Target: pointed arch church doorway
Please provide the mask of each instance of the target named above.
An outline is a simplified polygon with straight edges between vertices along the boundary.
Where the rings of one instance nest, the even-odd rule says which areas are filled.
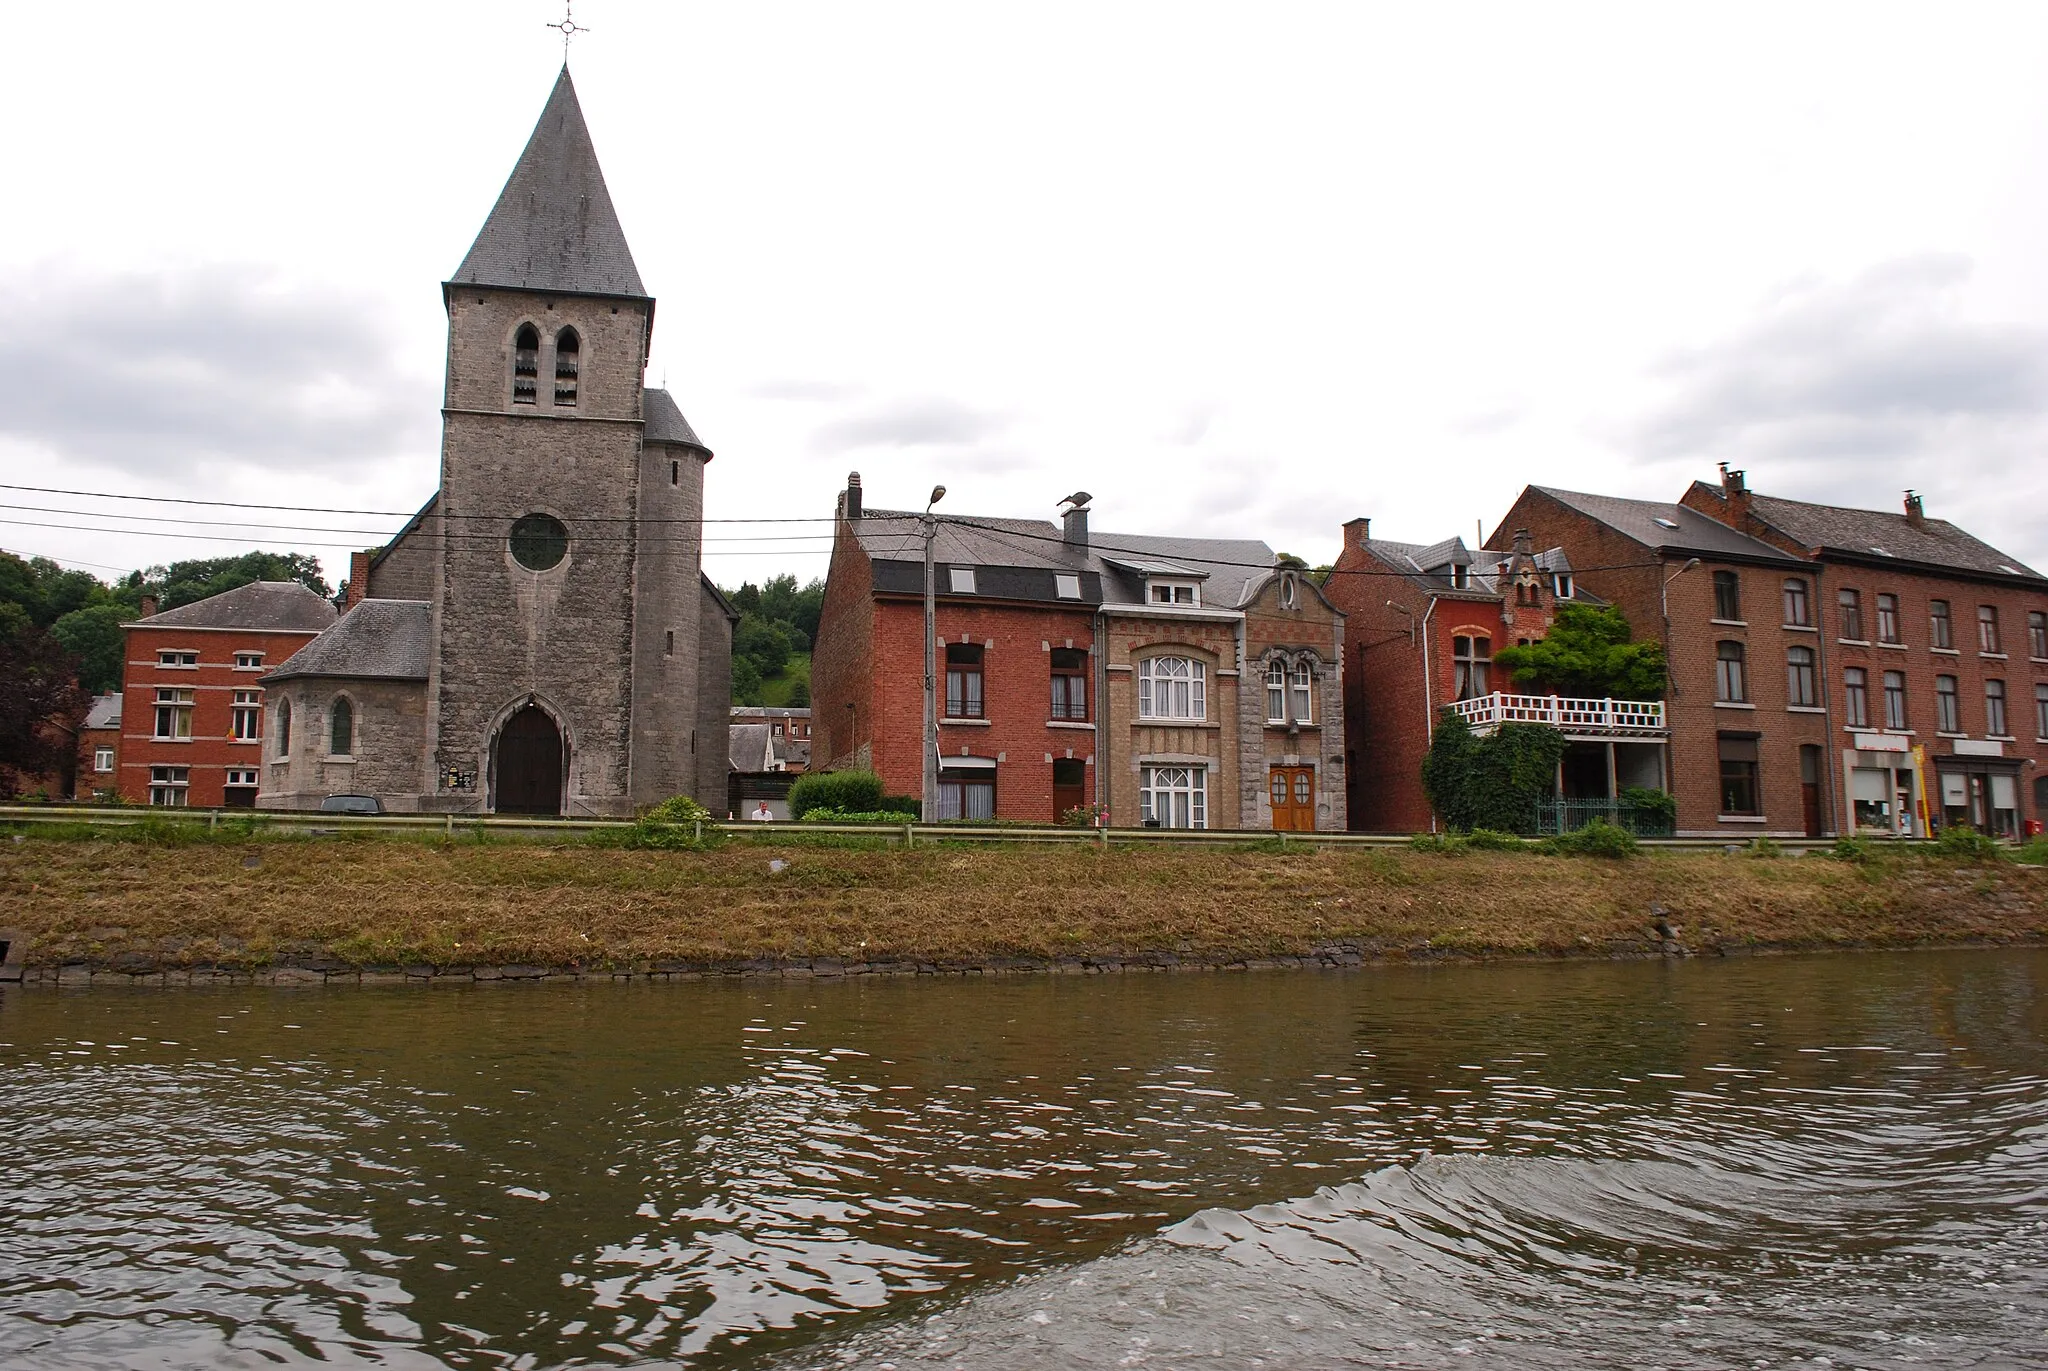
[[[558,815],[563,812],[565,747],[558,727],[546,711],[530,703],[512,715],[499,730],[495,750],[496,792],[495,811],[502,814]]]

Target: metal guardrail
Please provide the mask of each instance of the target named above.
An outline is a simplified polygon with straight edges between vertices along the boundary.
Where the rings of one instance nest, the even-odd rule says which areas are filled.
[[[890,840],[907,848],[922,843],[1146,845],[1237,846],[1274,842],[1283,847],[1400,849],[1409,845],[1412,835],[1222,829],[1086,828],[1053,825],[865,824],[713,822],[702,827],[735,838],[775,841],[810,836],[864,836]],[[406,832],[468,836],[480,834],[568,837],[633,827],[634,820],[446,814],[345,815],[306,811],[31,805],[0,806],[0,825],[77,824],[114,827],[160,822],[199,824],[214,830],[225,824],[252,822],[257,829],[325,835],[349,832]],[[1662,851],[1713,851],[1748,845],[1749,836],[1641,838],[1644,849]],[[1771,838],[1787,854],[1831,850],[1836,839]],[[1904,847],[1924,845],[1923,840],[1887,839]]]

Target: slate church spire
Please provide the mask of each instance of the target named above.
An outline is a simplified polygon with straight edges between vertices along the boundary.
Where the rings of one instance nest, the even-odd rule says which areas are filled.
[[[647,297],[610,197],[566,63],[528,142],[481,231],[450,283],[640,298]]]

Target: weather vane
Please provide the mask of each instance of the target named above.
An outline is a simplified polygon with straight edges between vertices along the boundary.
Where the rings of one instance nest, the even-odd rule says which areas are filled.
[[[565,0],[565,15],[563,20],[556,23],[549,23],[543,25],[561,32],[564,49],[564,60],[566,64],[571,40],[577,35],[593,32],[588,27],[577,25],[573,20],[573,0]]]

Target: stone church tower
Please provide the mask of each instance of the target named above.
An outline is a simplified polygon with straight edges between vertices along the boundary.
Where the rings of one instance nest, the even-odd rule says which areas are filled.
[[[635,269],[566,66],[493,211],[443,292],[450,323],[439,492],[387,547],[359,558],[349,593],[362,601],[264,681],[288,721],[274,724],[263,803],[299,807],[340,791],[379,794],[387,808],[613,816],[682,793],[723,811],[732,612],[701,572],[703,467],[711,458],[668,393],[643,386],[656,306]]]

